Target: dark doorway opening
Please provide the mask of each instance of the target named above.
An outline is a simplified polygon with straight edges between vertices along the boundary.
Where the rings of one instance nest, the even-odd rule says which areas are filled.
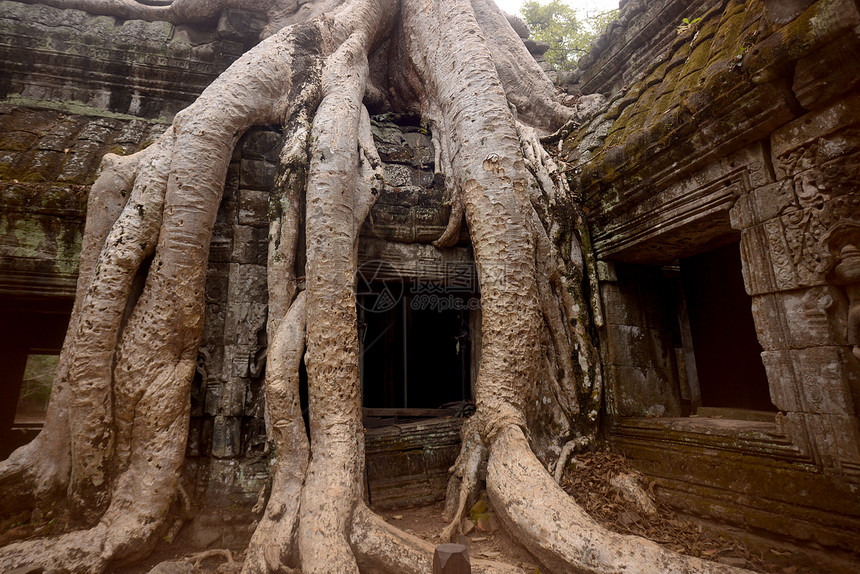
[[[478,297],[473,293],[425,293],[424,288],[413,282],[391,285],[385,282],[374,282],[360,292],[358,306],[363,406],[368,409],[428,410],[471,399],[469,314],[477,308]]]
[[[680,260],[681,276],[689,320],[702,406],[770,411],[776,410],[770,399],[767,377],[760,355],[762,349],[757,339],[751,310],[752,302],[744,287],[738,243],[734,243],[715,250]]]
[[[56,358],[62,346],[71,311],[71,301],[39,301],[2,298],[0,302],[0,459],[4,459],[16,448],[32,440],[43,426],[45,410],[53,381],[53,370],[56,366]]]

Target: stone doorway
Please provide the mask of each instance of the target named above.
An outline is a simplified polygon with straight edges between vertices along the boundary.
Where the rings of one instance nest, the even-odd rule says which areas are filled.
[[[400,411],[412,411],[419,417],[422,410],[432,415],[432,409],[443,409],[452,403],[469,401],[472,397],[471,382],[472,345],[470,333],[470,313],[476,312],[478,300],[474,293],[448,293],[438,285],[429,285],[416,280],[402,283],[374,282],[360,289],[358,307],[363,407],[372,411],[391,410],[394,415]]]
[[[9,298],[0,300],[0,459],[7,457],[14,449],[32,440],[43,426],[43,417],[53,380],[53,368],[64,338],[70,315],[71,302],[35,301],[24,301]]]
[[[695,360],[700,407],[738,410],[777,411],[770,398],[767,376],[761,358],[762,349],[757,338],[751,310],[752,302],[744,287],[738,243],[732,243],[720,248],[680,260],[681,281]],[[735,418],[728,411],[727,418]]]

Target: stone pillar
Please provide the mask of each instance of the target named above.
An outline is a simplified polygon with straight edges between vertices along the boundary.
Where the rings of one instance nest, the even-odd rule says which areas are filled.
[[[860,359],[854,354],[860,310],[857,291],[860,283],[860,260],[857,256],[860,236],[860,136],[860,96],[854,95],[803,116],[770,134],[770,147],[775,182],[755,187],[750,193],[742,195],[732,209],[732,226],[741,231],[741,251],[746,289],[753,298],[753,313],[774,403],[784,414],[779,418],[787,434],[800,446],[808,445],[812,457],[823,466],[847,472],[860,472],[860,430],[855,403],[860,392]]]

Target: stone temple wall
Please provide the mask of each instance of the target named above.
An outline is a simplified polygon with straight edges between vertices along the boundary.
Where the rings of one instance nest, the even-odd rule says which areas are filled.
[[[83,12],[15,2],[0,2],[0,324],[2,331],[0,390],[0,446],[3,455],[32,436],[33,430],[13,425],[21,377],[28,352],[54,353],[59,350],[73,301],[88,192],[104,153],[130,154],[154,142],[181,109],[193,101],[227,66],[257,41],[263,22],[251,13],[228,9],[212,25],[197,27],[93,16]],[[230,170],[211,253],[207,285],[206,327],[193,397],[185,485],[193,499],[215,503],[212,514],[198,516],[186,530],[192,546],[241,545],[250,534],[248,509],[253,505],[268,476],[268,459],[262,455],[264,441],[260,394],[262,379],[250,371],[255,353],[266,343],[258,337],[266,315],[265,258],[267,243],[267,199],[276,168],[280,134],[263,129],[247,135],[239,145]]]
[[[14,2],[0,2],[0,364],[0,457],[32,437],[36,429],[13,424],[24,365],[29,352],[52,353],[59,351],[75,293],[77,266],[89,191],[105,153],[130,154],[154,142],[172,121],[173,114],[185,107],[230,63],[255,43],[263,23],[252,13],[229,9],[208,26],[182,26],[94,16],[82,12]],[[196,514],[182,532],[186,542],[195,547],[241,547],[250,535],[251,510],[268,479],[270,461],[266,441],[263,392],[266,342],[267,296],[266,272],[269,196],[277,174],[281,140],[279,127],[251,129],[239,142],[229,168],[210,249],[207,278],[205,326],[191,398],[191,419],[183,483],[192,500],[208,512]],[[400,278],[420,276],[426,280],[447,261],[470,262],[471,253],[465,233],[456,247],[439,251],[425,246],[446,228],[450,207],[445,204],[444,178],[434,175],[435,153],[430,135],[417,117],[384,115],[373,118],[374,137],[385,167],[385,186],[364,230],[361,262],[383,261]],[[450,419],[441,426],[416,423],[367,432],[369,494],[380,507],[434,501],[444,495],[448,472],[458,453],[460,419]]]
[[[622,21],[609,29],[576,75],[583,92],[600,91],[608,98],[602,109],[559,147],[588,213],[606,318],[601,331],[607,380],[608,437],[660,484],[660,496],[678,508],[741,525],[860,552],[860,505],[855,491],[860,483],[860,351],[858,346],[860,206],[860,35],[860,14],[856,2],[836,0],[774,2],[754,1],[636,3],[622,3]],[[718,326],[731,275],[717,262],[734,259],[741,291],[737,309],[748,317],[754,366],[733,372],[736,333]],[[726,365],[723,373],[762,370],[763,398],[745,400],[733,377],[725,374],[708,400],[708,353]],[[709,313],[714,321],[706,337],[696,323]],[[700,291],[709,295],[705,302],[695,300]]]

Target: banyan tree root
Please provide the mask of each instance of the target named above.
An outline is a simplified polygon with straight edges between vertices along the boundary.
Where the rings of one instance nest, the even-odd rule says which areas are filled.
[[[355,283],[359,231],[382,185],[381,164],[372,140],[368,109],[419,111],[433,131],[452,206],[452,221],[438,244],[450,244],[464,222],[472,240],[482,296],[482,356],[476,388],[476,409],[459,461],[447,535],[452,535],[487,463],[486,491],[506,527],[552,572],[729,572],[733,569],[672,554],[643,539],[612,534],[597,526],[557,485],[545,468],[566,442],[594,431],[593,409],[600,396],[599,361],[587,331],[591,315],[582,292],[587,273],[579,244],[578,210],[562,178],[540,146],[537,135],[576,120],[574,109],[565,108],[505,17],[489,0],[324,0],[250,5],[271,10],[270,24],[292,21],[239,59],[186,110],[155,145],[128,158],[107,158],[91,199],[75,308],[45,431],[0,466],[0,485],[28,494],[9,504],[39,507],[62,495],[68,501],[73,529],[56,537],[15,543],[0,549],[0,571],[31,564],[71,572],[103,572],[146,555],[168,526],[188,431],[189,391],[202,331],[206,259],[229,160],[238,139],[250,126],[282,123],[286,140],[281,176],[270,201],[269,344],[266,371],[267,428],[276,450],[271,492],[242,566],[247,573],[287,572],[299,567],[305,574],[379,573],[430,574],[432,546],[383,522],[363,502],[364,444],[361,416]],[[173,20],[211,17],[222,4],[203,0],[179,1],[163,10],[146,10],[129,1],[48,0],[102,13]],[[306,437],[298,397],[298,370],[303,359],[307,368],[310,438]],[[512,566],[476,561],[476,572],[517,572]],[[305,236],[305,288],[297,280],[300,236]],[[55,462],[46,464],[38,446],[48,448]]]
[[[67,488],[71,466],[68,412],[64,409],[68,401],[68,374],[69,358],[73,356],[72,346],[67,344],[62,351],[46,419],[45,430],[32,441],[14,452],[0,467],[0,486],[6,495],[0,499],[0,513],[9,514],[29,505],[52,499]],[[122,157],[109,154],[102,160],[101,175],[90,191],[88,199],[87,218],[79,265],[77,293],[66,338],[70,339],[77,331],[81,310],[101,252],[108,234],[125,206],[140,164],[142,154],[130,157]],[[37,516],[43,514],[37,504],[32,515]]]
[[[747,572],[745,570],[675,553],[643,538],[617,534],[603,528],[569,497],[545,470],[533,454],[520,427],[510,425],[499,431],[490,448],[487,482],[487,491],[491,502],[506,528],[524,544],[536,558],[552,572],[558,574],[589,572],[661,573],[684,574],[703,572],[726,573]]]

